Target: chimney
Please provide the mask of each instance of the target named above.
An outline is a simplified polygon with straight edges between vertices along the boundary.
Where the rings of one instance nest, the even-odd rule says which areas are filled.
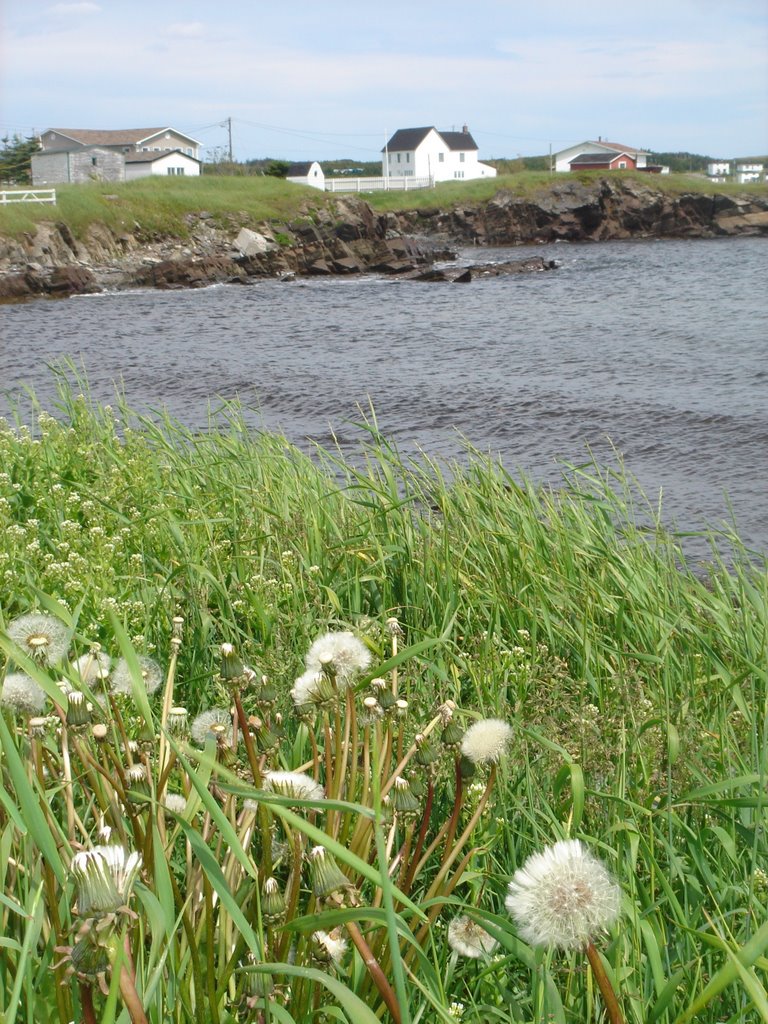
[[[462,133],[467,134],[469,134],[468,124],[464,124],[462,127]]]

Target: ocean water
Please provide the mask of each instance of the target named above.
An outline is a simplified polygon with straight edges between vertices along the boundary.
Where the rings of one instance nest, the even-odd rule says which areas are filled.
[[[559,261],[553,272],[473,280],[470,284],[421,283],[374,276],[285,282],[272,280],[186,292],[139,291],[6,306],[0,310],[0,414],[6,413],[28,386],[46,406],[56,391],[50,366],[69,358],[86,373],[93,397],[111,402],[118,383],[132,406],[144,410],[163,407],[191,428],[203,428],[220,398],[240,398],[254,427],[279,430],[298,445],[337,443],[352,455],[364,435],[358,424],[374,408],[379,429],[408,454],[423,451],[445,461],[464,458],[465,442],[499,455],[511,472],[557,483],[564,463],[579,463],[591,456],[611,466],[620,458],[654,505],[661,499],[664,521],[683,532],[734,525],[747,546],[768,552],[768,240],[750,239],[616,242],[463,251],[460,262],[480,263],[538,255]]]

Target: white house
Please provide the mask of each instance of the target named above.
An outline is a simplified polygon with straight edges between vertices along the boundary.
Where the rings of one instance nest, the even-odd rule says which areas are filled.
[[[289,166],[286,173],[286,180],[295,183],[309,186],[324,190],[325,186],[325,176],[321,166],[317,161],[296,162]]]
[[[404,177],[431,179],[435,182],[496,176],[496,169],[478,160],[478,147],[465,124],[461,132],[441,132],[433,127],[399,129],[388,141],[382,151],[382,173],[385,178]]]
[[[753,182],[759,182],[763,177],[764,169],[763,164],[757,163],[737,163],[735,169],[736,180],[740,184],[745,184]]]
[[[646,151],[621,144],[607,142],[600,138],[596,141],[585,141],[553,154],[555,162],[555,172],[569,172],[573,169],[571,165],[576,160],[575,168],[590,166],[599,169],[647,169],[647,158],[650,154]],[[625,166],[621,167],[623,157]],[[588,157],[595,157],[590,162]]]
[[[707,164],[706,173],[709,178],[715,182],[725,182],[731,172],[730,163],[727,161],[714,161]]]
[[[127,153],[123,155],[125,180],[131,180],[150,175],[200,176],[201,170],[201,161],[178,150],[162,151],[156,151]]]

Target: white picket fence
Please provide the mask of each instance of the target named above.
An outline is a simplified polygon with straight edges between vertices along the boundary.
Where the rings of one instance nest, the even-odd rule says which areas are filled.
[[[0,205],[4,205],[12,203],[33,202],[56,204],[56,193],[55,189],[29,189],[27,190],[0,190]]]
[[[391,176],[387,177],[345,178],[325,178],[325,190],[329,192],[367,192],[396,190],[407,191],[434,187],[434,180],[430,177],[420,177]]]

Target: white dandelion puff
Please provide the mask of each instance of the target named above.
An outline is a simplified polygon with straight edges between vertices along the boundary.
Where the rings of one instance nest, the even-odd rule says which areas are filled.
[[[165,809],[172,814],[181,815],[185,812],[187,803],[185,795],[173,793],[169,793],[165,795],[164,802]]]
[[[450,947],[459,954],[468,958],[479,959],[493,952],[497,945],[497,941],[483,928],[467,915],[462,915],[453,919],[448,925],[447,936]]]
[[[295,680],[294,686],[290,693],[292,700],[299,707],[316,703],[321,703],[324,698],[324,691],[327,681],[320,670],[309,669]]]
[[[461,742],[461,754],[474,764],[497,764],[504,754],[513,736],[513,728],[506,722],[499,719],[484,719],[476,722],[466,730]]]
[[[147,694],[151,694],[158,690],[162,682],[162,673],[158,664],[153,659],[140,655],[138,662],[144,688]],[[132,675],[126,658],[121,658],[117,663],[111,676],[110,683],[113,692],[132,697],[133,693]]]
[[[347,948],[347,942],[340,934],[337,928],[331,932],[319,931],[314,932],[312,937],[316,945],[316,950],[319,954],[319,958],[331,963],[337,968],[341,963]]]
[[[112,661],[109,655],[99,650],[93,650],[76,658],[73,667],[84,684],[89,687],[98,682],[102,682],[109,677]]]
[[[68,630],[60,620],[48,615],[37,613],[31,613],[12,620],[7,626],[7,635],[25,654],[46,665],[54,665],[66,654],[69,635]]]
[[[264,788],[279,795],[304,800],[320,800],[324,798],[325,794],[323,787],[308,774],[300,772],[268,771],[263,775]]]
[[[578,840],[566,840],[530,856],[522,868],[517,870],[510,883],[505,904],[524,940],[533,946],[558,946],[564,949],[586,948],[598,934],[608,928],[618,917],[620,906],[620,889],[601,862]]]
[[[213,708],[199,714],[193,721],[190,728],[190,734],[193,741],[199,746],[204,747],[209,734],[214,726],[225,726],[224,738],[227,745],[232,746],[233,732],[232,716],[228,710],[220,708]]]
[[[329,632],[317,639],[311,646],[306,656],[305,662],[307,670],[320,671],[326,666],[330,665],[334,671],[340,685],[350,686],[358,674],[368,668],[372,661],[370,652],[363,642],[350,631]]]
[[[38,716],[43,711],[46,700],[46,693],[31,677],[24,673],[18,672],[6,675],[0,695],[0,704],[10,708],[19,713],[32,716]]]

